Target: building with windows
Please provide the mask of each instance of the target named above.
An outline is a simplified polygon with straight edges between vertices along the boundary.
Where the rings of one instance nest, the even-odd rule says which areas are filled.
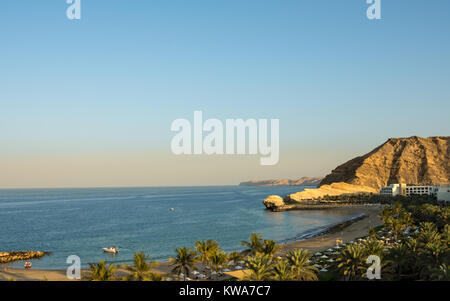
[[[438,190],[438,186],[425,185],[415,186],[417,185],[397,184],[390,184],[392,185],[382,187],[379,194],[384,195],[392,196],[401,195],[405,196],[416,195],[436,195]]]
[[[392,185],[382,187],[380,191],[381,196],[382,195],[391,196],[402,195],[406,195],[406,184],[390,184]]]
[[[406,194],[407,196],[412,195],[436,195],[437,190],[437,186],[415,186],[411,185],[406,187]]]
[[[437,194],[436,192],[437,200],[439,201],[446,202],[450,202],[450,185],[448,184],[444,185],[441,185],[437,187]]]

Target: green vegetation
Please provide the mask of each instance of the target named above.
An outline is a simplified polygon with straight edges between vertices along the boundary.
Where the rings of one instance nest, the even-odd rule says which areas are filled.
[[[122,267],[130,273],[122,279],[130,282],[130,280],[141,281],[158,281],[162,277],[159,275],[151,272],[151,269],[158,266],[158,262],[150,261],[150,255],[145,255],[143,251],[139,253],[135,252],[133,260],[133,265],[128,265],[124,264]]]
[[[89,263],[90,269],[86,278],[87,280],[94,281],[108,281],[115,280],[116,278],[115,273],[118,267],[113,264],[109,264],[109,266],[106,261],[101,260],[99,263]]]
[[[343,194],[336,196],[332,196],[326,195],[322,197],[317,198],[316,201],[321,202],[337,202],[340,204],[349,204],[353,205],[370,204],[381,204],[392,205],[398,202],[402,203],[406,203],[418,205],[425,204],[430,204],[437,205],[437,201],[435,196],[421,195],[401,196],[403,195],[391,196],[382,195],[375,193],[356,193],[354,194]]]
[[[190,271],[194,269],[194,264],[197,260],[196,256],[196,252],[190,249],[190,248],[183,247],[175,250],[176,252],[176,257],[171,257],[170,260],[171,265],[174,266],[172,272],[176,273],[179,277],[183,272],[183,277],[185,281]]]

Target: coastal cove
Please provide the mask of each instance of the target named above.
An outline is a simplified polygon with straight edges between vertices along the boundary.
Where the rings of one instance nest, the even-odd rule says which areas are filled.
[[[143,251],[150,253],[153,259],[163,261],[173,255],[174,248],[182,246],[192,247],[195,240],[208,239],[216,239],[226,251],[244,250],[239,241],[247,239],[252,232],[263,233],[265,238],[277,240],[287,246],[323,231],[327,228],[377,208],[340,208],[336,209],[283,212],[274,213],[264,209],[260,202],[270,193],[286,194],[301,191],[305,187],[255,187],[221,186],[216,187],[140,188],[55,189],[17,190],[0,190],[0,223],[3,230],[0,239],[0,251],[23,250],[39,250],[48,251],[53,254],[33,263],[33,269],[63,270],[68,266],[65,261],[68,255],[79,255],[82,261],[82,267],[86,268],[88,262],[95,262],[104,259],[118,264],[130,262],[134,252]],[[120,253],[115,256],[104,254],[100,249],[110,244],[119,245]],[[369,222],[367,218],[349,226]],[[9,266],[13,268],[23,268],[21,263]],[[325,234],[321,239],[333,234]]]

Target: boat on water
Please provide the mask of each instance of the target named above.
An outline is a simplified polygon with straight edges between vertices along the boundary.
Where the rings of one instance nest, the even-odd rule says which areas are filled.
[[[110,246],[107,248],[102,248],[104,252],[108,253],[112,253],[113,254],[119,253],[119,249],[115,246]]]

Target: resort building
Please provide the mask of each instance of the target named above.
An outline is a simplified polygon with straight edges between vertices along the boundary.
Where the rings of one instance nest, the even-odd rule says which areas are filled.
[[[407,186],[406,189],[406,194],[407,196],[412,195],[435,195],[437,191],[437,186]]]
[[[406,184],[390,184],[392,185],[382,187],[380,191],[380,194],[383,195],[391,196],[402,195],[406,195]]]
[[[440,201],[446,202],[450,202],[450,185],[448,184],[444,185],[441,185],[437,187],[437,200]]]
[[[414,185],[400,184],[390,184],[392,185],[382,187],[379,194],[384,195],[392,196],[401,195],[405,196],[416,195],[436,195],[438,191],[438,186],[424,185],[418,186]]]

